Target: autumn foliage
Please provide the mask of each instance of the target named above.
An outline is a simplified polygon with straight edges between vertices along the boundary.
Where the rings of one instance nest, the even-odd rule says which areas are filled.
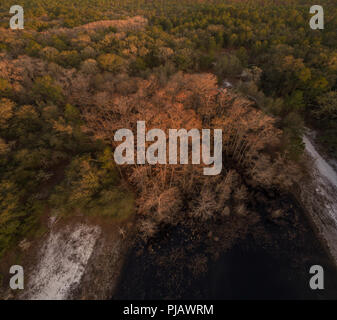
[[[114,148],[116,144],[113,139],[115,131],[121,128],[128,128],[136,132],[137,119],[146,121],[147,129],[158,128],[166,132],[170,129],[215,128],[223,130],[223,171],[219,176],[205,177],[202,173],[202,165],[126,165],[121,167],[121,174],[135,187],[137,194],[137,211],[146,219],[139,225],[146,236],[152,235],[160,223],[178,224],[185,217],[206,220],[233,215],[244,216],[249,215],[249,209],[245,206],[250,196],[250,190],[257,187],[285,189],[291,187],[297,169],[286,161],[280,152],[282,132],[274,126],[275,120],[256,109],[250,101],[233,92],[218,88],[215,76],[208,74],[190,74],[176,73],[162,86],[156,77],[152,77],[147,80],[135,79],[132,93],[114,92],[103,91],[97,94],[92,105],[88,104],[83,110],[83,115],[86,122],[85,128],[97,139],[102,139]]]

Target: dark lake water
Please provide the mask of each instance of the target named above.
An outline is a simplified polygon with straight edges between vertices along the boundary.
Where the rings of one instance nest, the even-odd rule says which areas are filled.
[[[211,264],[208,272],[201,282],[203,288],[204,296],[211,299],[337,299],[337,294],[336,271],[328,258],[320,254],[300,263],[294,263],[291,259],[287,260],[281,257],[278,257],[264,249],[255,245],[249,245],[241,242],[233,247],[230,251],[225,254],[217,261]],[[310,266],[319,263],[321,264],[325,271],[325,291],[310,290],[309,281],[311,276],[309,273]]]
[[[139,248],[133,248],[130,252],[124,268],[118,288],[113,299],[337,299],[337,273],[332,261],[309,226],[304,216],[302,216],[304,229],[298,232],[295,238],[284,236],[288,231],[289,226],[280,227],[264,222],[265,228],[270,234],[272,243],[277,243],[277,247],[265,244],[254,237],[254,230],[243,239],[239,240],[227,251],[219,253],[219,258],[215,260],[210,258],[207,261],[207,270],[196,276],[191,273],[189,264],[195,263],[192,256],[207,251],[205,247],[197,247],[190,255],[191,259],[174,259],[170,250],[175,247],[174,252],[190,244],[187,242],[175,241],[179,236],[176,229],[171,230],[169,240],[160,238],[154,252],[150,250],[144,250],[140,255]],[[310,266],[320,264],[324,269],[324,290],[312,290],[309,286],[309,281],[311,277],[309,273]],[[161,256],[166,257],[162,262]]]

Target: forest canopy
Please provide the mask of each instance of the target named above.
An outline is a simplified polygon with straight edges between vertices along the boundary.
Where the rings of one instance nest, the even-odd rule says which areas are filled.
[[[321,142],[332,156],[337,156],[337,8],[334,1],[320,1],[325,9],[325,30],[312,30],[309,26],[310,14],[308,1],[266,1],[116,0],[17,0],[25,8],[25,30],[9,30],[9,2],[0,1],[0,255],[23,237],[41,233],[40,220],[45,214],[70,214],[75,210],[119,220],[136,212],[145,217],[140,227],[146,238],[155,232],[160,223],[178,223],[180,210],[195,218],[203,220],[253,214],[251,188],[286,189],[293,185],[297,175],[296,162],[300,161],[303,150],[302,135],[305,125],[318,129]],[[226,135],[224,142],[226,169],[220,177],[204,180],[198,167],[180,166],[147,166],[117,167],[113,161],[113,133],[120,128],[132,128],[138,120],[146,120],[154,128],[222,128]]]

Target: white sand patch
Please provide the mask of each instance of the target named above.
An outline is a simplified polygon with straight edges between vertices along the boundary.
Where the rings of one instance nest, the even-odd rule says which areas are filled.
[[[313,178],[316,185],[315,189],[316,193],[325,201],[321,209],[321,212],[330,216],[333,220],[336,226],[336,235],[337,233],[337,174],[333,167],[329,165],[329,164],[318,152],[308,136],[304,135],[303,137],[303,141],[305,144],[305,148],[307,152],[311,157],[314,161],[315,167],[311,173]]]
[[[97,239],[100,234],[100,229],[96,227],[79,224],[79,225],[68,227],[63,230],[57,231],[51,230],[50,234],[40,252],[41,259],[34,273],[25,287],[27,291],[24,298],[34,300],[58,300],[67,299],[71,292],[79,283],[85,270],[85,267],[93,251]]]
[[[337,266],[337,174],[333,166],[329,165],[330,161],[322,157],[316,149],[314,143],[312,143],[311,138],[315,133],[308,130],[308,134],[303,137],[307,154],[314,160],[313,166],[310,169],[311,181],[301,186],[301,197],[303,204],[316,226],[317,231],[325,242],[334,260]]]
[[[303,141],[305,144],[305,148],[306,150],[315,161],[315,164],[317,169],[321,175],[328,179],[331,184],[336,188],[337,188],[337,174],[333,168],[333,167],[329,165],[327,161],[318,153],[314,146],[306,135],[303,136]]]

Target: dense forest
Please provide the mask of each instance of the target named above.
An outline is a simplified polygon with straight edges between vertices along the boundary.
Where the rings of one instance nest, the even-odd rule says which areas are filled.
[[[116,0],[19,0],[15,2],[25,9],[25,30],[9,30],[10,2],[0,0],[0,256],[25,237],[36,237],[43,233],[43,215],[72,215],[76,210],[121,221],[136,212],[140,215],[139,232],[145,241],[156,233],[161,225],[176,225],[187,219],[202,221],[217,219],[224,222],[231,217],[254,221],[258,219],[254,199],[260,190],[289,191],[303,173],[301,169],[303,147],[302,134],[306,125],[318,130],[320,143],[331,156],[337,157],[337,8],[334,1],[320,1],[325,10],[325,30],[312,30],[309,26],[311,4],[306,1],[264,1]],[[146,120],[149,128],[221,128],[225,134],[223,141],[225,171],[217,177],[203,177],[200,166],[167,165],[115,166],[113,159],[113,133],[120,128],[135,128],[137,120]],[[266,205],[270,216],[276,218],[283,214],[283,209]],[[233,84],[227,89],[224,83]]]

